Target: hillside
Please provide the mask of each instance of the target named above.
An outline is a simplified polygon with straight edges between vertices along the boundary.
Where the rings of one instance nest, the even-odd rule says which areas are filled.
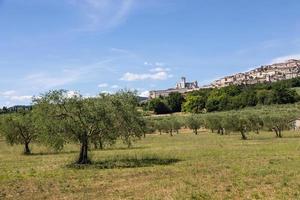
[[[218,88],[211,88],[201,89],[187,93],[183,95],[178,93],[171,93],[170,96],[157,98],[150,101],[143,107],[147,110],[151,110],[158,114],[163,114],[182,111],[186,112],[197,113],[232,110],[238,110],[247,107],[251,107],[259,105],[286,104],[292,104],[300,101],[299,89],[300,85],[300,77],[286,80],[282,80],[274,82],[264,83],[259,83],[251,85],[234,85]]]
[[[300,76],[300,60],[292,59],[281,63],[277,63],[269,65],[264,65],[244,73],[240,73],[224,77],[220,79],[215,81],[211,84],[210,83],[209,87],[224,87],[232,85],[248,85],[260,83],[271,83],[279,81],[284,80],[295,78]]]

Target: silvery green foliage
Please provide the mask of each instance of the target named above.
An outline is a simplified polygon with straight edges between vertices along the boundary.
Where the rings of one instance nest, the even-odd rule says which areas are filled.
[[[120,137],[129,147],[134,140],[141,137],[145,130],[145,122],[141,115],[137,110],[137,99],[135,93],[128,91],[121,91],[114,95],[102,94],[96,97],[85,98],[81,95],[77,94],[70,96],[68,91],[64,90],[54,90],[56,91],[51,91],[34,100],[34,110],[37,114],[37,122],[45,134],[45,138],[51,143],[56,144],[57,141],[72,142],[80,143],[81,147],[80,155],[77,163],[81,164],[85,164],[90,162],[87,155],[91,143],[102,148],[107,145],[111,145]]]

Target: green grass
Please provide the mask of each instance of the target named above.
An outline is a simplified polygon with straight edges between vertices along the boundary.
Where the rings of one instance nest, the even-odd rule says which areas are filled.
[[[284,133],[284,138],[278,140],[272,133],[250,134],[248,141],[242,141],[239,134],[221,136],[203,131],[197,136],[188,133],[184,133],[171,137],[167,135],[152,135],[140,141],[131,149],[124,149],[123,145],[119,144],[113,149],[92,152],[93,165],[85,167],[79,167],[68,165],[74,161],[78,153],[77,145],[70,145],[61,153],[51,153],[42,146],[33,145],[34,156],[21,156],[22,146],[10,147],[0,140],[0,199],[300,199],[300,133],[296,132]]]

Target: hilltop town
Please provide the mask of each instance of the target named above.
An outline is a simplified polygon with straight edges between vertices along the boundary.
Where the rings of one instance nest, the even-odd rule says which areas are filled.
[[[217,80],[206,86],[198,86],[198,81],[191,82],[187,82],[185,77],[182,77],[180,82],[173,88],[168,89],[164,90],[160,90],[150,91],[149,98],[156,98],[160,96],[167,97],[170,93],[177,92],[182,93],[182,94],[193,91],[206,88],[220,88],[232,85],[248,85],[260,83],[270,83],[293,78],[300,77],[300,60],[292,59],[285,62],[272,64],[268,65],[264,65],[247,72],[243,73],[239,73],[221,78],[221,79]]]
[[[255,69],[248,72],[235,74],[230,76],[227,76],[218,80],[214,81],[209,87],[215,88],[224,87],[231,85],[247,85],[261,83],[266,83],[275,82],[288,79],[295,78],[300,76],[300,60],[292,59],[282,63],[278,63],[269,65],[265,65]]]

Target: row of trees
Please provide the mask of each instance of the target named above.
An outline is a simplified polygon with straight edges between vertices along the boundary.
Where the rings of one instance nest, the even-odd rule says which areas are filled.
[[[286,111],[278,113],[279,112],[260,112],[249,111],[243,112],[232,111],[230,112],[226,112],[203,114],[194,114],[184,117],[173,117],[175,116],[159,118],[154,120],[154,129],[161,133],[163,132],[170,133],[171,137],[173,132],[178,132],[179,129],[183,127],[191,129],[197,135],[200,128],[211,130],[211,132],[215,132],[222,135],[227,134],[231,132],[239,132],[243,140],[247,140],[247,134],[251,132],[258,134],[261,130],[268,131],[273,131],[279,138],[283,137],[282,133],[284,130],[288,130],[294,128],[294,123],[297,118],[295,112]]]
[[[130,147],[133,141],[140,138],[145,134],[146,128],[146,122],[137,109],[138,103],[136,94],[129,91],[122,91],[112,95],[102,94],[97,97],[91,98],[85,98],[79,94],[74,95],[70,97],[68,91],[64,90],[56,90],[44,94],[34,100],[32,110],[22,111],[1,116],[1,132],[10,144],[24,144],[24,154],[31,154],[29,144],[33,142],[37,142],[45,144],[52,147],[57,150],[61,150],[67,142],[74,142],[80,144],[80,152],[77,164],[86,164],[90,163],[88,153],[91,144],[98,148],[103,148],[107,145],[113,144],[117,139],[121,139]]]
[[[250,85],[239,85],[241,86],[234,85],[218,89],[219,88],[211,89],[201,89],[201,90],[188,93],[185,97],[178,93],[174,93],[165,98],[163,97],[151,100],[145,108],[153,111],[157,114],[161,114],[185,111],[183,112],[198,113],[218,111],[237,110],[242,108],[260,105],[283,104],[295,103],[299,101],[300,97],[293,88],[300,86],[300,78],[295,78],[295,79],[280,81],[275,83]],[[173,105],[177,105],[175,110]]]

